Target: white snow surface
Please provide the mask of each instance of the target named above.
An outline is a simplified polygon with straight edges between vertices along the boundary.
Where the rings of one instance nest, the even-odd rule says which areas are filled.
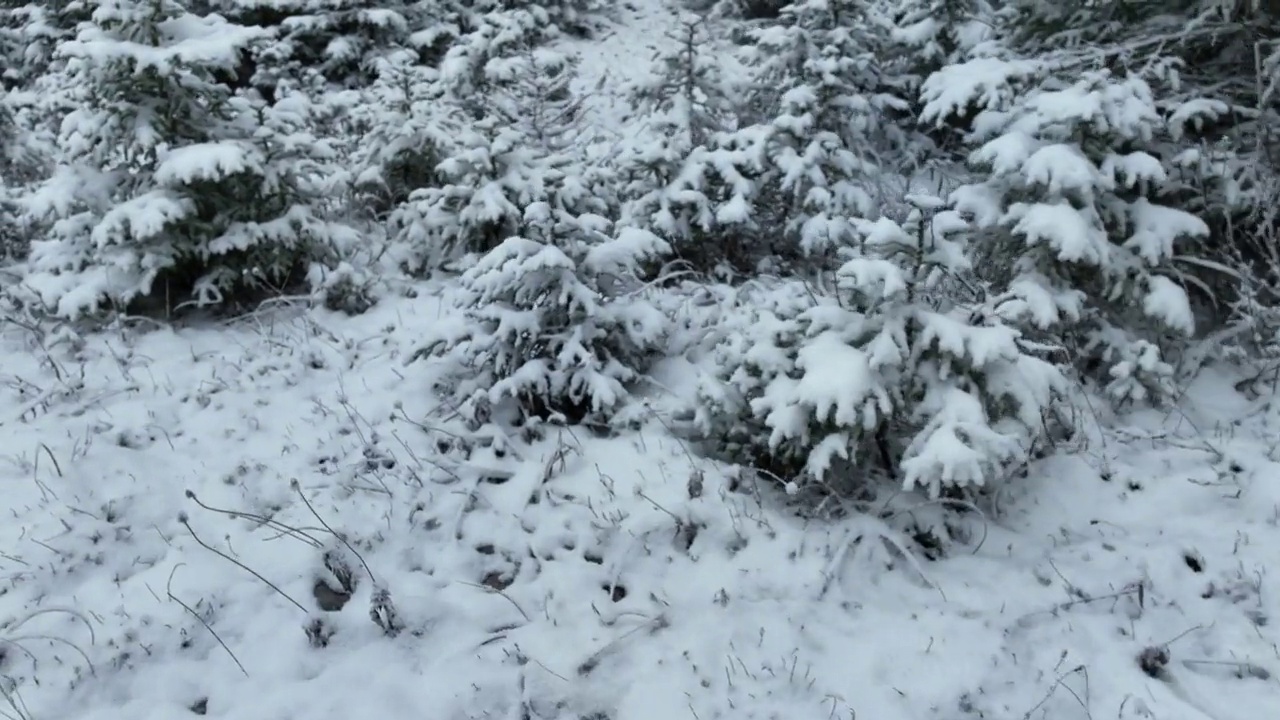
[[[646,122],[636,122],[634,105],[627,98],[636,85],[647,81],[653,71],[653,60],[665,51],[669,51],[679,44],[682,14],[670,0],[630,0],[616,5],[616,16],[591,38],[565,40],[560,49],[577,56],[579,63],[575,91],[585,96],[584,119],[589,129],[595,133],[600,151],[609,152],[646,131]],[[747,71],[727,40],[722,40],[715,56],[730,83],[741,82]],[[718,21],[713,18],[709,21],[716,27]]]
[[[700,458],[671,436],[660,414],[641,429],[608,440],[568,428],[504,455],[459,456],[448,448],[447,414],[424,366],[405,362],[422,341],[449,325],[452,287],[422,286],[414,298],[390,298],[357,319],[317,310],[270,312],[225,325],[183,329],[119,328],[83,337],[66,330],[39,335],[0,319],[0,716],[32,720],[170,720],[199,716],[232,720],[679,720],[1258,720],[1280,709],[1280,582],[1268,569],[1280,556],[1280,403],[1242,398],[1226,375],[1205,373],[1188,389],[1177,410],[1116,417],[1035,465],[1001,494],[998,514],[954,513],[904,494],[884,516],[805,521],[787,509],[785,494],[740,478],[740,470]],[[566,45],[582,58],[582,88],[604,86],[589,105],[593,123],[607,133],[626,124],[614,95],[644,69],[678,18],[658,0],[624,5],[614,35]],[[998,106],[1005,78],[979,72],[990,60],[927,87],[935,116],[976,91]],[[341,585],[323,561],[327,552],[342,557],[356,581],[353,596],[338,612],[320,609],[315,584]],[[1064,254],[1092,257],[1091,228],[1049,222],[1033,232]],[[929,561],[907,531],[914,524],[959,536],[940,560]],[[656,379],[676,396],[694,396],[690,363],[670,360]],[[387,591],[402,630],[389,636],[370,615],[378,590]],[[1147,312],[1173,314],[1178,300],[1161,285],[1150,294]],[[1169,657],[1155,677],[1142,672],[1138,657],[1163,648]],[[840,387],[849,370],[815,355]],[[318,648],[305,629],[318,620],[328,641]],[[995,148],[1026,158],[1036,146]],[[1019,291],[1031,301],[1044,290],[1027,284]],[[1071,184],[1058,168],[1043,181]],[[1006,75],[1030,70],[1000,62]]]
[[[931,563],[901,530],[910,516],[927,525],[944,517],[934,505],[909,503],[893,517],[804,522],[784,508],[782,495],[750,484],[730,490],[736,470],[693,457],[657,423],[610,440],[567,429],[503,457],[450,457],[423,366],[403,362],[448,306],[446,289],[424,287],[416,299],[390,299],[358,319],[317,311],[278,312],[215,328],[33,335],[6,323],[0,360],[0,475],[6,521],[0,528],[0,685],[29,718],[167,720],[191,716],[192,706],[226,719],[609,718],[623,720],[811,718],[1124,718],[1254,720],[1280,707],[1275,561],[1280,547],[1280,458],[1272,448],[1280,422],[1280,404],[1238,396],[1225,376],[1204,375],[1175,412],[1136,414],[1041,462],[1002,496],[1000,514],[951,516],[957,531],[968,538]],[[322,560],[326,549],[346,556],[356,580],[355,594],[339,612],[322,612],[312,590],[318,578],[335,585]],[[388,637],[369,616],[375,586],[388,591],[404,630]],[[258,520],[201,508],[201,504],[287,523],[319,541],[320,549]],[[1158,678],[1141,672],[1138,654],[1163,646],[1171,658]],[[326,647],[310,646],[304,626],[320,617],[333,634]],[[679,394],[686,364],[676,363],[659,380]],[[363,563],[325,528],[345,534]]]

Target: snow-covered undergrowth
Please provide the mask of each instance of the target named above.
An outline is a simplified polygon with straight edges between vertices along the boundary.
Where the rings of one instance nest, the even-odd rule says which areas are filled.
[[[404,362],[449,305],[440,289],[422,288],[415,298],[390,299],[357,319],[317,310],[267,313],[219,328],[40,335],[6,323],[0,365],[0,474],[6,518],[0,529],[0,712],[21,718],[166,720],[194,715],[237,719],[587,718],[617,720],[832,718],[1256,720],[1280,705],[1274,564],[1280,544],[1280,463],[1272,453],[1280,409],[1241,398],[1224,377],[1204,375],[1176,413],[1140,415],[1036,464],[1001,498],[999,516],[942,512],[939,506],[899,497],[882,516],[808,522],[787,511],[785,499],[733,469],[698,458],[668,433],[658,414],[640,430],[609,438],[566,428],[510,453],[460,453],[424,365]],[[941,558],[931,562],[930,540],[920,530],[949,538]]]

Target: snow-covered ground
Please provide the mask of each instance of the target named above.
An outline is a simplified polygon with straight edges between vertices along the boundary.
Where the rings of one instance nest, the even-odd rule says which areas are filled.
[[[449,311],[446,288],[420,287],[415,298],[389,298],[363,317],[284,308],[225,325],[179,330],[138,326],[89,335],[0,324],[0,716],[28,720],[168,720],[198,715],[236,720],[833,720],[1261,720],[1280,710],[1280,581],[1267,570],[1280,560],[1280,403],[1243,399],[1223,375],[1204,374],[1177,411],[1124,417],[1040,463],[1002,496],[998,515],[960,514],[902,496],[885,517],[806,522],[786,509],[783,497],[693,453],[669,434],[658,412],[642,430],[608,440],[570,429],[502,456],[459,453],[423,365],[405,363],[427,330]],[[582,57],[582,87],[604,87],[591,101],[592,123],[621,129],[623,104],[609,101],[643,70],[677,20],[658,0],[639,0],[623,10],[611,34],[565,46]],[[954,538],[937,561],[903,529],[917,525]]]
[[[664,0],[634,0],[618,4],[615,17],[601,21],[601,26],[593,37],[562,42],[561,49],[577,59],[578,76],[574,90],[584,98],[585,123],[603,142],[623,140],[632,124],[628,122],[633,106],[626,97],[629,86],[645,78],[656,55],[672,47],[676,40],[681,15],[671,10]]]
[[[1280,709],[1277,578],[1267,570],[1280,558],[1280,464],[1274,451],[1280,405],[1240,397],[1225,377],[1206,374],[1175,413],[1143,413],[1039,463],[1002,498],[1000,516],[949,515],[923,503],[885,520],[804,521],[787,512],[778,497],[689,452],[658,423],[612,440],[570,430],[503,457],[460,457],[451,448],[421,364],[405,364],[417,338],[447,310],[438,289],[422,288],[415,299],[390,299],[362,318],[287,309],[219,327],[181,330],[123,329],[85,337],[56,332],[40,337],[6,323],[0,360],[0,478],[5,522],[0,527],[0,713],[38,720],[167,720],[197,714],[239,720],[590,718],[615,720],[873,718],[1258,720]],[[910,513],[926,525],[949,516],[956,540],[936,562],[899,530]]]
[[[562,40],[555,47],[578,60],[574,91],[583,99],[583,120],[586,131],[597,138],[597,144],[606,152],[648,130],[643,117],[636,118],[636,105],[630,95],[638,86],[652,81],[655,58],[678,52],[683,35],[683,23],[701,17],[686,10],[672,9],[678,4],[667,0],[631,0],[618,4],[613,18],[601,21],[601,27],[592,37]],[[731,82],[742,82],[747,72],[729,41],[728,21],[704,15],[706,38],[704,42],[714,39],[716,47],[699,46],[699,52],[716,55],[721,71]]]

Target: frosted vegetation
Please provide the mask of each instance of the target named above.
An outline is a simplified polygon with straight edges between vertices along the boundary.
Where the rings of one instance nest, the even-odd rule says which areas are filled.
[[[1197,382],[1261,403],[1276,393],[1280,342],[1280,10],[1255,0],[1064,0],[634,0],[396,0],[385,2],[208,0],[0,1],[0,317],[52,386],[8,372],[0,449],[49,411],[87,392],[65,369],[119,332],[142,344],[180,332],[210,333],[293,306],[370,332],[361,340],[331,332],[337,357],[308,356],[303,368],[356,367],[365,343],[382,344],[387,385],[372,393],[400,403],[379,411],[427,434],[414,459],[457,480],[518,485],[535,464],[545,484],[576,454],[593,457],[655,428],[686,463],[676,494],[659,501],[638,479],[618,479],[636,504],[622,509],[606,469],[597,478],[608,491],[563,516],[565,538],[536,538],[559,547],[587,545],[586,528],[671,520],[682,553],[710,532],[731,547],[769,524],[740,515],[713,521],[712,496],[748,494],[766,512],[826,528],[778,531],[874,537],[936,590],[917,558],[976,541],[955,528],[977,515],[992,523],[1041,469],[1140,418],[1180,413]],[[365,575],[373,622],[387,638],[421,623],[361,559],[382,541],[354,528],[305,536],[348,597]],[[16,670],[24,622],[43,616],[43,590],[0,612],[0,717],[42,720],[20,701],[39,673]],[[682,702],[661,712],[732,718],[788,717],[794,683],[758,696],[728,683],[725,708]],[[448,717],[621,718],[605,711],[536,707],[520,674],[521,700],[471,706]],[[478,495],[454,507],[418,507],[459,539]],[[529,562],[471,577],[481,592],[502,593]],[[313,649],[350,630],[308,620],[306,637]],[[407,466],[366,439],[362,453],[380,472]],[[580,488],[519,499],[551,506],[591,495]],[[450,554],[432,577],[475,574]],[[58,598],[58,612],[95,624],[71,599]],[[1031,704],[982,712],[972,717],[1022,717]],[[296,485],[264,504],[281,507],[307,495]],[[910,505],[934,520],[894,525]],[[352,429],[388,444],[386,432],[352,420]],[[823,571],[825,595],[848,542]],[[1154,678],[1170,661],[1152,655],[1143,671]],[[510,537],[476,541],[501,556]],[[210,631],[215,613],[184,608]],[[1139,713],[1124,719],[1228,716]],[[857,704],[832,700],[831,718]],[[750,563],[784,562],[767,551]]]

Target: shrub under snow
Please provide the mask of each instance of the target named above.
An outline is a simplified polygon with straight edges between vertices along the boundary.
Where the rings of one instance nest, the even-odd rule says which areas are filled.
[[[75,108],[62,121],[58,144],[65,152],[55,173],[27,202],[33,215],[48,225],[48,233],[32,246],[28,283],[62,316],[93,312],[104,300],[121,306],[155,294],[166,302],[186,300],[187,291],[198,304],[221,302],[226,292],[253,287],[276,289],[301,280],[314,251],[327,243],[333,250],[354,240],[349,228],[325,219],[335,177],[342,178],[327,145],[307,130],[312,108],[305,100],[289,96],[269,107],[256,106],[215,79],[217,72],[236,67],[241,51],[259,38],[261,31],[230,24],[218,17],[193,15],[174,2],[144,4],[123,0],[98,4],[74,41],[63,42],[65,103]]]
[[[721,366],[718,380],[703,387],[702,429],[710,436],[737,444],[736,451],[762,455],[751,460],[809,479],[844,486],[861,484],[870,475],[884,473],[936,496],[947,488],[985,485],[1026,460],[1049,430],[1054,401],[1065,389],[1065,380],[1055,366],[1034,354],[1017,329],[1005,325],[980,297],[964,300],[963,277],[968,268],[959,234],[966,228],[956,213],[938,210],[940,200],[912,197],[915,208],[902,225],[887,219],[857,222],[861,243],[839,270],[837,296],[790,303],[777,309],[754,308],[743,333],[725,336],[714,351]]]
[[[389,222],[394,238],[409,250],[416,270],[433,270],[468,253],[490,251],[505,239],[520,232],[524,209],[537,202],[548,202],[558,187],[568,182],[588,184],[595,170],[579,166],[580,156],[572,146],[583,139],[578,119],[580,99],[569,88],[576,72],[572,58],[556,52],[515,48],[511,57],[490,57],[478,68],[468,64],[477,59],[452,56],[446,65],[445,79],[451,90],[440,102],[445,105],[427,147],[440,156],[429,185],[411,190],[406,201],[389,214]]]
[[[1174,263],[1185,241],[1209,234],[1206,222],[1166,201],[1171,176],[1165,158],[1174,128],[1159,108],[1153,87],[1139,75],[1115,76],[1106,72],[1086,72],[1067,86],[1041,77],[1052,69],[1040,61],[1005,61],[985,58],[946,68],[925,82],[923,120],[937,122],[981,108],[974,118],[972,163],[986,170],[986,178],[955,191],[956,205],[992,234],[982,253],[985,274],[1005,295],[999,309],[1005,318],[1078,339],[1076,350],[1085,358],[1100,361],[1109,369],[1108,391],[1115,400],[1156,399],[1171,392],[1172,367],[1162,359],[1157,343],[1165,337],[1191,336],[1195,324],[1184,280]]]
[[[628,387],[663,348],[668,323],[665,316],[639,294],[641,265],[670,251],[665,242],[648,232],[625,228],[610,236],[610,222],[597,214],[574,215],[542,201],[526,207],[524,234],[508,238],[464,274],[456,304],[462,313],[443,323],[416,356],[430,355],[444,389],[458,402],[458,409],[473,431],[490,422],[509,427],[525,426],[529,420],[603,421],[628,398]]]

